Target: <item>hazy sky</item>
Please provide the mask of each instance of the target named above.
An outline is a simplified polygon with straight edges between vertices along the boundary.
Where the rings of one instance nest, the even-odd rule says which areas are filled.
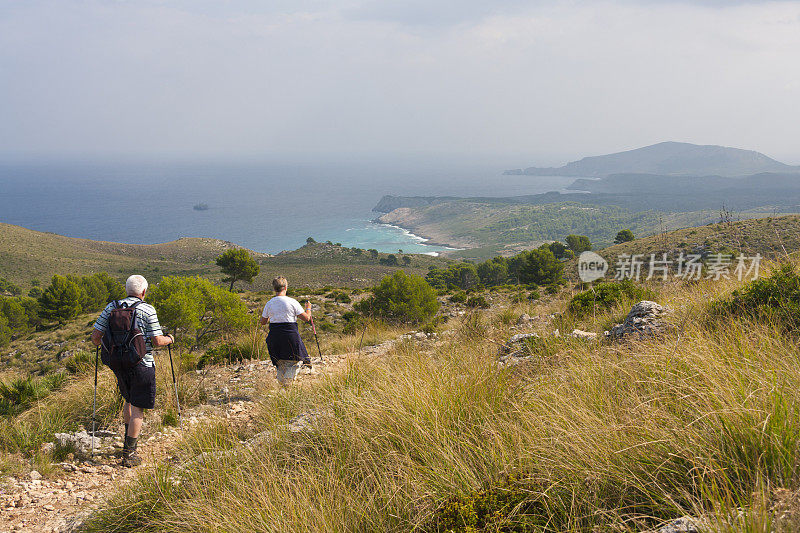
[[[752,148],[793,163],[800,163],[800,2],[626,0],[610,1],[432,0],[252,1],[212,0],[0,0],[0,154],[7,156],[39,154],[65,155],[172,154],[218,156],[420,153],[503,156],[510,166],[546,163],[671,140]]]

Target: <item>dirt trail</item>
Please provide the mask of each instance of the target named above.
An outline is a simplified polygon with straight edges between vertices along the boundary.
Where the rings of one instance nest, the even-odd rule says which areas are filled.
[[[181,432],[212,420],[226,420],[238,426],[254,426],[260,391],[278,389],[274,368],[268,360],[235,365],[214,367],[205,370],[202,377],[208,396],[206,403],[185,410],[183,414],[183,429],[167,427],[154,433],[154,413],[149,413],[140,438],[139,453],[145,461],[141,467],[129,469],[120,466],[117,454],[121,444],[122,426],[108,428],[117,431],[115,450],[107,450],[96,454],[92,461],[59,463],[56,475],[45,478],[35,471],[20,478],[8,477],[0,481],[0,531],[70,532],[79,530],[80,524],[96,509],[100,508],[119,487],[135,478],[141,470],[168,459],[173,448],[181,436]],[[299,383],[314,381],[323,375],[338,372],[355,353],[325,356],[322,362],[315,360],[313,370],[303,369],[297,377]],[[395,341],[389,341],[380,345],[365,348],[357,354],[373,357],[385,354]]]

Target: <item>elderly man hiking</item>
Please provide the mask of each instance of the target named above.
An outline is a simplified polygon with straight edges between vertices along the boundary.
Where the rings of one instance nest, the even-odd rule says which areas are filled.
[[[273,298],[268,301],[263,310],[260,324],[265,325],[269,321],[269,331],[266,341],[270,359],[277,369],[277,379],[280,385],[285,387],[291,385],[301,364],[304,363],[311,366],[311,361],[300,335],[297,325],[297,317],[309,323],[312,319],[310,302],[306,302],[305,310],[295,299],[286,296],[288,282],[283,276],[274,279],[272,283],[275,294]]]
[[[102,312],[95,323],[91,339],[95,346],[102,346],[102,361],[114,371],[119,389],[125,401],[122,412],[125,425],[125,433],[122,464],[127,467],[138,466],[143,460],[136,454],[137,440],[141,430],[145,409],[152,409],[155,403],[156,387],[155,367],[152,348],[169,345],[175,341],[172,335],[163,335],[155,309],[150,305],[143,302],[148,286],[146,279],[139,275],[131,275],[126,282],[127,298],[111,302]]]

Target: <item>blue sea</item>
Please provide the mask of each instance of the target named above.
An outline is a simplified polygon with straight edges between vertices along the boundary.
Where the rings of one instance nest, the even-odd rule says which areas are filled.
[[[0,222],[68,236],[127,243],[153,244],[183,237],[211,237],[231,241],[256,251],[274,253],[303,246],[307,237],[386,252],[431,253],[443,250],[403,230],[370,222],[380,214],[371,211],[383,195],[509,196],[561,190],[573,179],[556,177],[502,176],[503,165],[408,161],[342,161],[318,163],[296,162],[144,162],[108,161],[37,161],[0,163]],[[194,210],[195,204],[208,204],[208,210]]]

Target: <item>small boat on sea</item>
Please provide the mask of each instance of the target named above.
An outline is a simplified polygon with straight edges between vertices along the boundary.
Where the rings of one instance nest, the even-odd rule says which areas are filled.
[[[197,211],[204,211],[209,209],[209,205],[205,203],[198,203],[193,206],[193,209]]]

